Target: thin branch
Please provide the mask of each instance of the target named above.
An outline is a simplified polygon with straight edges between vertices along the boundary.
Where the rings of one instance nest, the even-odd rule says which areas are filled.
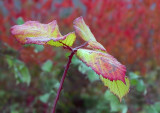
[[[88,42],[85,42],[85,43],[79,46],[74,48],[73,50],[77,50],[88,45]]]
[[[66,64],[65,70],[62,77],[59,88],[57,94],[53,107],[53,109],[52,113],[55,113],[56,105],[60,95],[60,91],[61,92],[64,81],[65,78],[68,70],[69,68],[69,64],[70,66],[71,60],[72,58],[75,53],[74,50],[70,55],[68,61],[67,66]]]
[[[70,50],[71,52],[73,49],[64,43],[60,41],[59,42],[63,44],[65,48]]]
[[[87,43],[89,42],[86,42],[83,44],[79,46],[72,49],[72,48],[62,42],[59,43],[61,43],[68,49],[72,51],[70,55],[66,66],[61,80],[59,88],[57,92],[56,98],[54,102],[52,113],[55,113],[56,106],[60,95],[60,93],[62,89],[65,77],[66,77],[67,73],[68,70],[73,56],[77,51],[78,49],[83,47],[89,44]]]

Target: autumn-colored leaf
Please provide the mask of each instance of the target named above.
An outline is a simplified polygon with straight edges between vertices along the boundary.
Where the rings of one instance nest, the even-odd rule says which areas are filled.
[[[121,102],[122,97],[126,95],[128,93],[129,89],[129,82],[128,78],[125,78],[126,68],[125,66],[120,63],[113,57],[107,53],[106,54],[106,49],[98,42],[97,42],[95,38],[91,32],[89,28],[85,23],[82,17],[78,17],[74,22],[74,27],[76,31],[76,33],[80,35],[80,36],[84,41],[88,41],[88,48],[93,49],[91,50],[84,49],[80,49],[77,51],[77,55],[79,59],[83,61],[86,65],[90,67],[99,75],[100,75],[100,79],[103,81],[105,86],[109,87],[109,88],[111,91],[112,92],[119,97],[119,98]]]
[[[108,87],[112,93],[119,97],[119,98],[121,102],[122,97],[126,95],[129,91],[130,83],[129,84],[129,80],[126,76],[125,79],[125,83],[127,84],[125,84],[121,81],[120,80],[116,80],[110,81],[110,80],[105,78],[102,76],[100,76],[100,78],[106,87]]]
[[[98,42],[96,40],[94,36],[87,25],[85,23],[83,19],[83,17],[77,17],[79,18],[75,19],[73,23],[74,23],[74,27],[77,34],[80,35],[80,36],[84,41],[88,41],[88,48],[93,48],[91,49],[105,51],[107,50]]]
[[[48,42],[47,43],[47,44],[55,46],[63,46],[63,45],[62,43],[66,44],[64,45],[70,46],[72,46],[75,41],[76,37],[75,32],[70,32],[72,33],[67,33],[69,34],[62,36],[64,37],[58,37],[60,38],[64,38],[62,40],[58,40],[58,39],[57,37],[57,41],[51,40]],[[61,42],[62,42],[61,44],[60,42]]]
[[[93,49],[93,50],[97,50],[100,51],[98,50],[106,52],[106,50],[99,42],[95,41],[90,41],[89,40],[88,45],[87,47]]]
[[[77,55],[79,59],[83,61],[86,65],[92,68],[98,75],[102,75],[103,77],[108,79],[112,81],[115,80],[120,80],[124,82],[125,84],[125,79],[126,67],[119,62],[113,57],[107,53],[91,50],[84,49],[80,49],[77,51]]]
[[[85,41],[90,41],[88,40],[96,41],[95,37],[94,36],[91,32],[89,28],[85,23],[83,19],[83,17],[79,17],[75,19],[73,23],[74,23],[74,27],[76,31],[77,34],[80,35],[81,38]]]
[[[60,32],[59,31],[58,26],[56,20],[53,21],[47,24],[42,24],[37,21],[28,21],[21,25],[16,25],[11,28],[11,32],[16,38],[20,43],[25,44],[46,44],[56,46],[63,46],[63,44],[61,42],[65,43],[68,46],[72,46],[74,42],[76,37],[74,32],[70,33],[69,33],[66,35],[62,36]]]

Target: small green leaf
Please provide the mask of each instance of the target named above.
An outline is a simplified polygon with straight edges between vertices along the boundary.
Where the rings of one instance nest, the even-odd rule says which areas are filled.
[[[87,74],[86,73],[88,70],[89,69],[85,67],[87,66],[83,63],[82,62],[80,66],[79,64],[78,70],[83,74]]]
[[[138,79],[139,77],[136,73],[130,72],[129,74],[129,78],[132,79]]]
[[[145,89],[146,88],[144,83],[143,80],[139,80],[136,87],[136,90],[140,92],[143,92]]]
[[[9,66],[10,69],[13,65],[14,63],[14,62],[12,58],[7,56],[6,55],[6,60]]]
[[[65,57],[69,57],[70,53],[71,52],[67,52],[66,54],[65,52]]]
[[[138,80],[136,79],[131,79],[130,81],[131,85],[135,86],[136,84],[137,86]]]
[[[47,60],[42,66],[42,70],[48,72],[50,72],[52,68],[53,64],[51,60]]]
[[[58,89],[60,85],[59,81],[58,83],[57,81],[54,85],[54,88]]]
[[[72,60],[72,64],[77,65],[79,65],[78,69],[81,73],[86,74],[87,74],[87,78],[91,81],[89,82],[95,82],[93,81],[99,80],[99,75],[96,74],[91,68],[86,65],[75,56],[74,56]]]
[[[19,17],[17,20],[17,24],[20,25],[24,24],[24,21],[22,17]]]
[[[112,93],[108,90],[107,90],[104,95],[104,97],[107,101],[121,103],[117,100],[119,99]]]
[[[41,102],[46,103],[47,103],[48,100],[50,96],[50,93],[46,93],[46,94],[40,96],[39,98]]]
[[[77,65],[81,64],[83,62],[81,61],[75,56],[73,56],[72,60],[72,64]]]
[[[22,81],[27,83],[27,85],[29,85],[31,81],[31,76],[30,75],[27,67],[23,66],[20,70],[21,73],[23,77],[22,76]]]
[[[44,50],[44,46],[42,45],[38,45],[34,44],[35,49],[33,50],[37,53],[40,52]]]
[[[127,109],[128,111],[127,105],[123,104],[120,103],[117,97],[108,90],[107,90],[104,95],[104,98],[110,102],[110,107],[112,112],[116,112],[121,111],[121,113],[127,113]]]
[[[92,70],[91,70],[87,72],[87,76],[91,83],[92,82],[99,80],[99,75],[98,75]]]
[[[15,65],[14,66],[14,73],[17,80],[17,83],[23,82],[21,83],[27,83],[27,85],[29,85],[31,81],[31,77],[27,67],[22,63],[23,64]]]

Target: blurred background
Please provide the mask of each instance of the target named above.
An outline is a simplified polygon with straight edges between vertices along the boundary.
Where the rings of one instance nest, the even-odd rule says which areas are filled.
[[[59,86],[59,82],[62,76],[64,68],[66,64],[69,52],[61,48],[30,44],[32,45],[20,45],[10,33],[11,26],[18,24],[22,24],[26,21],[31,20],[38,21],[42,23],[48,23],[55,19],[58,23],[61,33],[64,34],[73,31],[73,20],[82,15],[87,25],[88,25],[98,41],[107,49],[108,53],[112,55],[127,67],[127,75],[130,79],[131,86],[129,94],[120,103],[117,97],[110,93],[106,87],[100,81],[98,76],[94,72],[75,57],[73,58],[72,63],[65,80],[63,89],[57,106],[56,113],[160,113],[160,0],[1,0],[0,3],[0,113],[50,113],[57,90]],[[78,36],[74,46],[77,46],[83,43]]]

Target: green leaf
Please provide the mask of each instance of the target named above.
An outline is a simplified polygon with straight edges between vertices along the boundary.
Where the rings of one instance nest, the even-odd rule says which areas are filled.
[[[34,44],[35,49],[33,50],[37,53],[40,52],[44,50],[44,46],[42,45],[38,45]]]
[[[130,72],[129,74],[129,78],[132,79],[138,79],[139,77],[136,73]]]
[[[40,96],[39,98],[41,102],[46,103],[47,103],[48,100],[50,96],[50,93],[46,93],[46,94]]]
[[[24,23],[24,21],[22,17],[20,17],[18,18],[16,23],[19,25],[25,24]]]
[[[135,86],[137,91],[142,92],[146,91],[146,89],[145,91],[146,87],[143,81],[139,76],[140,75],[135,74],[137,73],[130,72],[129,74],[130,82],[132,86]]]
[[[70,52],[66,52],[68,53],[65,53],[65,57],[68,58],[70,54]]]
[[[20,70],[22,77],[22,81],[27,83],[27,85],[29,85],[31,80],[31,78],[27,67],[23,66]]]
[[[127,109],[127,105],[123,104],[120,103],[117,97],[108,90],[107,90],[104,95],[104,98],[108,101],[110,102],[110,107],[112,112],[116,112],[121,111],[121,113],[127,113],[128,107]]]
[[[143,80],[139,80],[136,87],[136,90],[140,92],[143,92],[145,89],[146,88],[144,83]]]
[[[115,80],[111,81],[102,77],[101,75],[100,78],[106,87],[108,87],[112,93],[119,97],[119,98],[121,102],[122,97],[126,95],[129,91],[130,83],[129,85],[129,80],[126,76],[125,80],[126,84],[125,84],[120,80]]]
[[[138,80],[136,79],[131,79],[130,81],[131,85],[136,86],[138,82]]]
[[[9,66],[10,69],[13,65],[14,63],[14,62],[12,58],[8,56],[6,56],[6,60]]]
[[[83,63],[81,63],[78,68],[78,69],[82,74],[86,74],[89,69],[85,67],[88,67]]]
[[[7,60],[11,68],[13,68],[13,70],[15,77],[17,81],[17,83],[27,83],[27,85],[29,85],[31,81],[31,77],[28,69],[24,63],[19,60],[12,58],[11,57],[12,61],[8,59],[10,59],[8,56]]]
[[[86,65],[80,60],[75,56],[72,58],[72,64],[77,65],[79,65],[78,68],[79,71],[84,74],[87,74],[87,78],[88,78],[90,82],[95,82],[93,81],[99,80],[99,75],[96,74],[91,68]]]
[[[59,81],[58,83],[57,81],[54,85],[54,88],[58,89],[60,85]]]
[[[71,63],[75,65],[78,65],[82,63],[81,59],[80,61],[76,56],[73,56],[72,61]]]
[[[160,112],[160,102],[156,102],[154,105],[154,108],[158,111],[156,112]]]
[[[159,113],[153,105],[145,105],[144,107],[145,113]]]
[[[18,83],[22,82],[23,83],[27,83],[27,85],[29,85],[31,81],[31,77],[27,67],[23,64],[19,64],[21,65],[14,65],[14,71],[15,77],[16,77],[18,81],[16,82]]]
[[[99,75],[98,75],[92,70],[91,70],[87,72],[87,78],[91,81],[89,82],[93,82],[99,80]]]
[[[42,66],[43,67],[41,67],[43,71],[50,72],[52,68],[53,64],[51,60],[47,60]]]
[[[117,97],[112,93],[108,90],[104,93],[104,98],[108,101],[113,102],[120,103]]]

